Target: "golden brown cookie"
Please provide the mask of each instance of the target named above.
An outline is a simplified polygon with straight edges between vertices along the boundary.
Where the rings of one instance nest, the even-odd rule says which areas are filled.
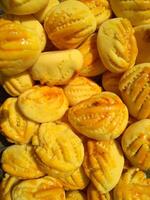
[[[7,98],[0,108],[0,122],[1,130],[3,134],[6,138],[9,141],[13,143],[24,144],[29,143],[33,135],[37,133],[39,126],[39,124],[28,119],[21,114],[17,106],[17,98]]]
[[[66,192],[66,200],[86,200],[86,196],[82,191],[74,190],[76,191],[72,191]]]
[[[142,24],[146,24],[150,23],[150,0],[141,0],[143,1],[137,0],[110,0],[111,7],[113,11],[117,17],[123,17],[129,19],[134,26],[140,25]]]
[[[5,12],[10,14],[21,15],[25,15],[32,14],[37,12],[45,6],[48,2],[48,0],[1,0],[0,5]]]
[[[51,177],[47,176],[44,176],[46,177],[31,180],[27,180],[23,181],[15,186],[12,191],[12,200],[65,200],[65,193],[63,189],[61,183],[60,185],[59,181]]]
[[[149,48],[150,50],[150,24],[146,24],[148,25],[141,25],[134,28],[135,32],[136,42],[137,40],[138,52],[138,57],[137,55],[136,63],[149,63],[150,61]]]
[[[16,75],[8,77],[7,76],[3,76],[3,83],[2,85],[5,90],[9,95],[14,96],[18,96],[22,93],[31,88],[34,84],[34,82],[32,78],[31,77],[30,73],[27,71],[20,73]]]
[[[150,198],[150,179],[148,178],[146,178],[146,174],[142,171],[139,171],[139,170],[135,168],[132,168],[123,174],[119,182],[114,190],[113,195],[115,200],[149,200]]]
[[[106,69],[102,63],[100,59],[99,54],[97,48],[97,33],[93,33],[79,46],[78,50],[82,53],[84,62],[83,61],[83,66],[81,70],[79,71],[79,75],[87,77],[91,77],[99,75],[103,73]]]
[[[123,170],[124,162],[124,158],[120,148],[116,141],[110,140],[106,141],[102,141],[88,140],[86,146],[85,151],[85,155],[83,165],[85,171],[87,175],[92,182],[98,191],[102,193],[106,193],[110,191],[115,187],[119,180],[122,172]]]
[[[134,30],[129,20],[128,20],[124,18],[116,18],[108,20],[101,25],[98,34],[97,41],[97,45],[99,53],[99,54],[104,65],[109,71],[116,73],[121,73],[125,71],[134,65],[137,55],[138,52],[136,40],[134,34]]]
[[[112,200],[110,193],[107,193],[103,194],[97,190],[93,184],[92,183],[88,186],[87,191],[87,200]]]
[[[61,3],[53,8],[48,14],[44,22],[44,26],[49,38],[57,48],[62,49],[72,49],[77,47],[91,34],[95,31],[96,27],[96,19],[88,7],[81,2],[73,0],[62,2]]]
[[[0,21],[0,73],[10,76],[20,73],[31,67],[37,59],[41,51],[41,47],[40,43],[39,38],[36,32],[22,25],[12,21],[6,20],[1,18]]]
[[[102,92],[99,96],[94,96],[88,99],[83,101],[69,109],[68,114],[68,119],[72,126],[76,129],[82,134],[90,138],[98,140],[107,140],[119,137],[125,129],[128,122],[128,111],[126,106],[116,94],[109,92]]]
[[[119,88],[121,92],[122,98],[126,105],[127,105],[130,115],[131,115],[137,119],[139,120],[141,119],[150,118],[150,63],[141,63],[143,64],[139,64],[128,70],[122,77],[119,84]]]
[[[150,169],[150,152],[149,148],[150,144],[150,119],[144,119],[134,123],[127,128],[124,133],[122,137],[122,147],[124,152],[126,156],[134,166],[139,168],[142,170],[146,170]]]
[[[63,85],[68,83],[68,82],[72,77],[74,75],[80,71],[82,67],[83,63],[83,57],[79,50],[75,49],[72,50],[56,51],[45,52],[40,55],[36,63],[32,66],[31,73],[34,80],[38,80],[42,83],[40,84],[46,84],[50,86],[57,85]]]
[[[37,178],[43,176],[44,176],[44,174],[39,168],[33,156],[33,150],[32,146],[28,145],[13,145],[4,150],[4,151],[1,158],[2,168],[4,171],[12,176],[14,176],[18,177],[22,179],[30,179]]]
[[[68,100],[70,105],[72,106],[77,104],[82,101],[87,99],[95,95],[99,95],[101,93],[102,89],[99,85],[87,78],[79,76],[77,76],[68,83],[64,88],[64,92]]]
[[[51,176],[59,178],[59,177],[63,177],[64,178],[71,175],[76,170],[80,167],[83,161],[84,155],[84,148],[81,140],[71,129],[67,124],[59,122],[48,122],[50,123],[45,123],[40,126],[39,132],[36,137],[34,135],[32,143],[34,147],[35,157],[41,168],[42,169]]]
[[[63,89],[56,87],[40,86],[36,86],[32,88],[21,94],[18,98],[18,106],[22,114],[28,118],[36,122],[42,123],[46,122],[53,121],[60,119],[65,113],[68,108],[68,102],[66,97],[64,94]]]

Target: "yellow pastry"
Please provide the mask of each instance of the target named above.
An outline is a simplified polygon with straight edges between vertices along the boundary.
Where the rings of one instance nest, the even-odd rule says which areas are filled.
[[[119,84],[119,89],[120,89],[123,100],[127,106],[130,114],[134,117],[139,120],[141,119],[150,118],[150,73],[150,63],[141,63],[143,64],[139,64],[128,70],[122,77]]]
[[[124,152],[126,156],[134,166],[139,168],[142,170],[146,170],[150,169],[150,152],[149,148],[150,142],[150,119],[144,119],[130,125],[125,131],[122,138],[122,147]]]
[[[138,51],[138,55],[136,61],[136,63],[147,63],[145,62],[149,63],[150,61],[149,48],[150,50],[150,23],[146,25],[141,25],[134,28],[135,32],[135,36],[137,41]]]
[[[86,175],[82,166],[80,167],[74,172],[69,176],[62,178],[59,177],[59,179],[61,182],[65,190],[81,190],[83,189],[88,185],[89,181],[88,177]]]
[[[77,191],[72,191],[66,192],[66,200],[86,200],[86,195],[81,191],[75,190]]]
[[[113,195],[115,200],[150,200],[150,179],[148,178],[146,178],[146,174],[142,171],[139,171],[139,170],[135,168],[132,168],[123,174],[118,184],[114,190]]]
[[[26,72],[23,72],[19,74],[12,76],[8,77],[3,76],[3,83],[2,85],[5,90],[9,95],[14,96],[18,96],[22,93],[31,88],[34,84],[34,82],[31,77],[28,71],[24,71]]]
[[[10,142],[15,143],[22,144],[29,143],[33,135],[36,134],[39,127],[39,124],[36,123],[30,120],[29,120],[21,114],[17,106],[17,98],[7,98],[0,108],[0,122],[1,130],[3,134]]]
[[[47,5],[48,1],[49,0],[1,0],[0,5],[5,12],[10,14],[21,15],[26,15],[35,13],[42,9],[43,7]]]
[[[106,141],[100,141],[88,140],[86,145],[85,154],[83,165],[85,171],[87,175],[92,182],[96,189],[103,194],[104,193],[106,193],[110,191],[115,187],[119,180],[122,172],[123,170],[124,162],[124,158],[122,153],[121,150],[116,142],[112,140]]]
[[[83,161],[84,155],[84,148],[81,139],[73,132],[69,126],[64,123],[58,122],[48,122],[50,123],[45,123],[40,126],[39,132],[36,137],[34,135],[32,143],[34,147],[35,155],[37,161],[42,169],[51,176],[59,178],[60,177],[64,177],[62,178],[69,176],[76,170],[80,167]]]
[[[69,0],[71,1],[65,1],[54,7],[48,14],[44,22],[44,26],[49,38],[57,48],[62,49],[72,49],[77,47],[91,34],[95,31],[96,27],[96,19],[87,6],[85,5],[81,2],[73,0]]]
[[[111,7],[113,11],[117,17],[124,17],[129,19],[133,25],[138,26],[136,25],[146,24],[150,23],[150,0],[141,0],[143,1],[137,0],[128,0],[130,1],[124,0],[110,0]]]
[[[31,67],[37,59],[41,51],[41,48],[38,35],[37,36],[36,32],[22,25],[15,22],[0,18],[0,73],[10,76],[20,73]]]
[[[51,9],[55,7],[55,6],[59,4],[59,0],[48,0],[48,4],[42,9],[36,13],[35,12],[34,16],[39,22],[43,23],[45,18],[46,18],[47,14],[49,13]]]
[[[27,180],[23,181],[15,186],[12,191],[12,200],[65,200],[65,193],[63,189],[61,183],[60,185],[59,181],[51,177],[47,176],[45,176],[45,177],[37,179],[31,180]]]
[[[89,79],[85,78],[86,77],[77,76],[68,83],[69,84],[65,86],[64,89],[65,94],[71,106],[75,105],[82,101],[87,99],[95,95],[99,95],[101,93],[102,89],[99,85]]]
[[[23,115],[32,120],[36,122],[42,123],[46,122],[53,121],[60,119],[65,113],[68,108],[68,102],[64,93],[62,89],[57,87],[39,86],[34,86],[34,87],[28,90],[21,94],[18,98],[18,106]]]
[[[102,74],[106,69],[102,63],[99,56],[97,48],[97,33],[93,33],[79,46],[78,50],[82,53],[83,57],[84,60],[82,69],[79,71],[79,75],[83,76],[90,77],[96,76]]]
[[[2,168],[4,171],[12,176],[14,176],[18,177],[22,179],[30,179],[37,178],[43,176],[44,176],[44,174],[39,168],[33,156],[33,150],[32,146],[28,145],[13,145],[4,150],[4,151],[1,158]]]
[[[108,91],[115,93],[115,94],[120,95],[119,86],[119,82],[121,78],[121,74],[111,73],[113,72],[107,71],[102,75],[102,85],[105,90]]]
[[[107,140],[119,137],[125,129],[128,122],[128,111],[125,105],[117,95],[113,93],[109,92],[102,92],[100,95],[94,96],[88,99],[83,101],[69,109],[68,114],[68,119],[72,126],[76,129],[82,134],[90,138],[92,138],[98,140]]]
[[[124,18],[116,18],[108,20],[102,24],[99,30],[97,40],[97,45],[99,53],[99,54],[104,65],[109,71],[116,73],[121,73],[125,71],[134,65],[137,55],[138,52],[136,40],[134,34],[134,30],[129,20],[128,20]]]
[[[103,194],[96,189],[92,183],[88,186],[87,191],[87,200],[112,200],[111,195],[108,193]]]
[[[45,52],[40,55],[37,61],[33,66],[31,70],[31,73],[34,80],[38,80],[42,83],[40,84],[46,84],[50,86],[55,85],[62,85],[67,83],[75,73],[77,73],[82,68],[83,62],[83,57],[81,53],[76,49],[72,49],[74,50],[55,51]]]

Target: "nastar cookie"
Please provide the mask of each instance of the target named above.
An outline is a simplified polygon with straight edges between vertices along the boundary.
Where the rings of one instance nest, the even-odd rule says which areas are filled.
[[[75,190],[77,191],[70,191],[66,192],[66,200],[86,200],[87,199],[85,194],[81,191]]]

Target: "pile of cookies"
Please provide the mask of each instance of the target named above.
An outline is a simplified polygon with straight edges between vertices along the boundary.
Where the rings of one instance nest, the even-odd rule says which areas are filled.
[[[150,168],[150,36],[150,0],[61,0],[0,0],[0,6],[4,12],[0,19],[0,84],[10,96],[0,105],[0,133],[12,144],[2,152],[1,165],[5,175],[0,184],[0,200],[150,200],[150,178],[147,177],[147,173]]]

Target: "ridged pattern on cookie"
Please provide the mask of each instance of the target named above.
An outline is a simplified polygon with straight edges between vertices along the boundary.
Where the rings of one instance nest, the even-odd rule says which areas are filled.
[[[86,200],[86,195],[81,191],[75,190],[77,191],[72,191],[66,192],[66,200]]]

